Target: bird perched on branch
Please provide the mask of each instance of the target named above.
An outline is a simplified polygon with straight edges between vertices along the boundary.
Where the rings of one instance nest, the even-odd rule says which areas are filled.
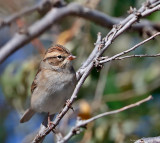
[[[60,45],[55,45],[48,49],[45,54],[43,59],[40,64],[39,69],[32,84],[31,89],[31,94],[32,92],[31,99],[31,104],[29,109],[27,109],[20,120],[20,123],[23,123],[27,121],[37,112],[47,112],[49,116],[50,115],[54,114],[60,111],[61,109],[64,105],[67,99],[69,99],[75,87],[77,82],[76,75],[75,71],[72,65],[72,59],[73,61],[76,57],[71,54],[67,49]]]

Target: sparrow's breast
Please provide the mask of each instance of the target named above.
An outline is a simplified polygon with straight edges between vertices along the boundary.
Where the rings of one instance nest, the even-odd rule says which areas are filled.
[[[45,76],[45,78],[43,77],[39,83],[42,83],[38,85],[37,86],[32,95],[31,102],[31,106],[35,111],[40,112],[48,112],[51,114],[53,114],[61,110],[61,109],[64,105],[66,101],[72,94],[76,84],[76,80],[75,73],[67,73],[69,74],[59,73],[54,72],[43,76]],[[44,79],[48,79],[49,80],[44,80]]]

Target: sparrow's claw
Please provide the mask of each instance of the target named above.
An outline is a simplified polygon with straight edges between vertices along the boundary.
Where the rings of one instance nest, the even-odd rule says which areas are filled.
[[[49,123],[48,121],[48,128],[52,128],[50,127],[55,126],[54,122],[50,121]]]
[[[56,126],[55,125],[52,121],[51,121],[49,113],[48,114],[48,128],[51,128],[52,125]]]
[[[73,113],[74,112],[74,108],[73,108],[69,99],[67,101],[66,99],[66,104],[71,110],[72,108]]]

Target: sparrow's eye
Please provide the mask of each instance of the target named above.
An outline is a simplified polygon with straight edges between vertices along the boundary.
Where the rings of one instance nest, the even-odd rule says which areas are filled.
[[[57,57],[59,61],[63,61],[64,60],[64,56],[60,55],[57,56]]]
[[[61,59],[63,57],[60,55],[58,55],[57,58]]]

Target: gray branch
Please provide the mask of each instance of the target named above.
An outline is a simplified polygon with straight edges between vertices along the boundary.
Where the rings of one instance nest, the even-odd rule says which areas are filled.
[[[87,124],[102,117],[114,114],[117,114],[118,113],[134,107],[139,106],[139,105],[152,99],[152,96],[150,96],[146,98],[133,104],[129,105],[113,111],[103,113],[91,118],[87,120],[77,120],[77,121],[76,125],[72,128],[66,136],[59,141],[57,142],[60,143],[64,143],[68,141],[73,135],[79,134],[82,130],[79,129],[82,128],[83,128],[87,126]]]
[[[160,34],[160,32],[158,32],[156,33],[150,37],[137,44],[131,48],[115,55],[109,58],[107,57],[100,58],[102,59],[98,62],[101,64],[109,62],[113,60],[121,60],[126,58],[137,57],[148,57],[146,56],[150,57],[154,57],[159,56],[159,54],[155,55],[149,55],[151,56],[147,55],[132,55],[123,57],[119,57],[121,56],[131,52],[138,48],[140,46],[151,40],[157,36],[159,36]]]
[[[118,22],[122,21],[126,23],[122,18],[114,18],[96,10],[92,10],[88,8],[82,6],[76,3],[72,3],[68,5],[60,8],[56,8],[56,7],[52,9],[42,18],[29,27],[26,31],[26,34],[21,33],[16,33],[11,40],[7,42],[4,46],[0,48],[0,63],[2,63],[7,57],[26,44],[36,37],[37,37],[43,33],[52,26],[56,22],[67,16],[78,16],[94,22],[105,27],[109,27],[110,28],[115,24],[120,23]],[[45,3],[40,3],[39,5],[32,7],[12,16],[6,20],[2,21],[1,25],[9,24],[17,19],[21,16],[28,14],[36,10],[41,8],[42,9],[41,7],[45,6]],[[140,23],[135,24],[132,28],[134,30],[143,31],[144,27],[151,27],[156,30],[160,32],[160,28],[159,24],[154,24],[146,20],[145,20]],[[157,6],[160,4],[157,2],[155,7],[153,8],[148,8],[147,6],[147,10],[144,11],[146,12],[141,13],[142,18],[143,17],[153,12],[158,10]],[[131,25],[129,22],[127,30]],[[135,14],[131,14],[131,18]],[[134,18],[133,21],[135,21]]]
[[[156,137],[153,137],[143,138],[136,141],[133,143],[160,143],[160,136]]]

